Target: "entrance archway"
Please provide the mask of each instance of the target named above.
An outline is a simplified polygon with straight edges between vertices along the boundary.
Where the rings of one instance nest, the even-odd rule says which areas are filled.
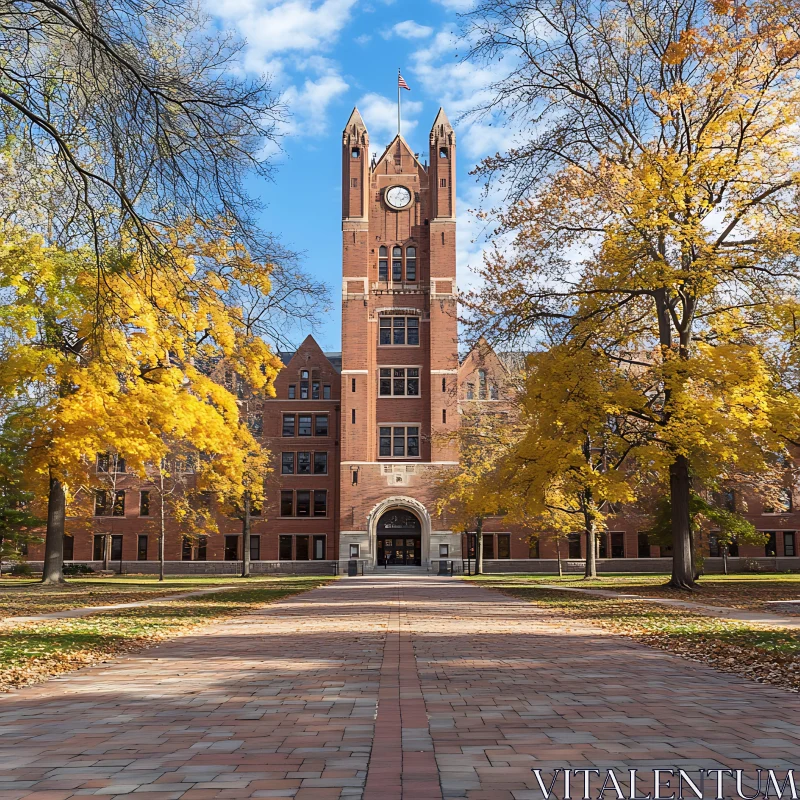
[[[379,517],[376,525],[377,561],[379,565],[421,566],[422,561],[422,525],[420,519],[411,511],[405,508],[399,508],[395,507],[387,510]]]

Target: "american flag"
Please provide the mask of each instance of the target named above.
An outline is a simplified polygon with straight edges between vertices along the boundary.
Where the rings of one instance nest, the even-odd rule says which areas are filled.
[[[410,88],[400,73],[398,73],[398,88],[400,88],[405,89],[410,91]]]

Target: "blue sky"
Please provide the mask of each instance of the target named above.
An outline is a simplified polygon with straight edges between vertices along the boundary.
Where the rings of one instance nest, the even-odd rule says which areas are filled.
[[[207,0],[206,7],[220,25],[234,30],[248,42],[242,56],[242,68],[254,74],[269,74],[292,114],[283,138],[283,152],[277,155],[275,182],[253,187],[267,204],[263,227],[280,235],[286,245],[302,253],[304,267],[330,285],[335,306],[315,334],[324,350],[340,350],[341,191],[340,186],[340,134],[354,105],[358,107],[367,125],[373,150],[382,150],[396,132],[396,80],[399,67],[412,90],[403,92],[403,134],[415,150],[427,154],[427,136],[440,104],[456,127],[458,154],[459,243],[458,250],[459,285],[469,282],[469,265],[479,261],[482,245],[479,227],[468,212],[480,204],[480,186],[467,174],[480,158],[508,146],[509,133],[493,119],[459,121],[460,117],[484,97],[497,65],[479,69],[461,61],[466,44],[459,36],[459,12],[467,11],[472,0],[439,0],[435,2],[382,0]]]

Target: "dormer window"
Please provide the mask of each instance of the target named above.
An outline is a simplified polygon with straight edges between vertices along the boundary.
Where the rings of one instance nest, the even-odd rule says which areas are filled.
[[[360,157],[360,149],[356,147],[353,147],[351,151],[351,157],[354,159],[359,159]]]
[[[445,159],[448,157],[448,153],[447,148],[443,147],[439,149],[439,156],[441,159]]]

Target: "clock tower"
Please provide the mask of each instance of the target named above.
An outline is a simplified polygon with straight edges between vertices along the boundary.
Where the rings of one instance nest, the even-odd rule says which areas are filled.
[[[367,128],[356,108],[344,128],[342,143],[342,233],[343,237],[340,537],[340,559],[362,558],[376,564],[403,567],[423,566],[440,558],[460,558],[460,536],[454,536],[435,510],[435,473],[456,463],[457,451],[451,438],[457,427],[457,367],[455,169],[456,137],[444,111],[439,110],[430,133],[428,158],[423,162],[399,133],[378,158],[371,158]]]

